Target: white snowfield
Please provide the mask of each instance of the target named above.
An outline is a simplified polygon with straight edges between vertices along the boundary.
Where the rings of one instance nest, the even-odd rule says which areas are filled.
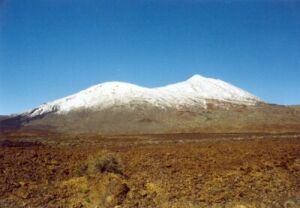
[[[26,113],[28,116],[33,117],[47,113],[52,112],[60,114],[81,108],[88,108],[103,109],[111,107],[135,103],[136,104],[146,104],[162,108],[174,108],[189,107],[197,105],[206,108],[206,100],[215,100],[225,102],[229,102],[237,104],[254,105],[259,102],[263,102],[261,99],[247,92],[232,85],[217,79],[207,78],[199,75],[195,75],[186,81],[164,86],[165,87],[149,88],[141,87],[133,84],[121,82],[107,82],[93,86],[70,96],[47,103],[44,104]]]

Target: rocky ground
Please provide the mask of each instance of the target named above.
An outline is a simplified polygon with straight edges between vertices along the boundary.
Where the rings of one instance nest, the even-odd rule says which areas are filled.
[[[234,207],[238,208],[255,207],[300,207],[300,135],[224,135],[220,137],[215,135],[196,135],[163,135],[132,137],[116,138],[78,137],[65,137],[59,139],[39,138],[2,138],[0,150],[0,207],[10,208],[29,207],[129,207],[153,208],[158,207],[166,208],[171,207],[185,208],[206,207]],[[90,142],[83,143],[87,138]]]

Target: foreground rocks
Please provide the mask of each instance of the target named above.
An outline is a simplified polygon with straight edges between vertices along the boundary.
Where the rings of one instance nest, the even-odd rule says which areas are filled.
[[[258,138],[233,140],[229,138],[222,140],[214,139],[188,143],[184,142],[165,143],[158,140],[153,144],[138,144],[130,142],[122,146],[109,144],[72,146],[68,145],[54,145],[34,143],[10,143],[0,148],[0,207],[143,207],[176,207],[180,208],[209,207],[234,207],[239,208],[266,207],[299,207],[300,203],[300,138],[295,137],[285,138],[265,138]],[[98,156],[100,151],[109,155],[94,163],[89,159]],[[89,165],[100,165],[109,165],[101,168],[91,173]]]

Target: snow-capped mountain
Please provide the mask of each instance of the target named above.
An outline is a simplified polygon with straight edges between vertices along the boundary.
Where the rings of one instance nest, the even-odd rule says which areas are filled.
[[[258,132],[287,131],[298,132],[300,128],[300,109],[286,106],[270,105],[253,95],[232,85],[220,80],[195,75],[188,80],[162,87],[152,88],[147,88],[123,82],[108,82],[96,85],[72,95],[44,104],[24,113],[10,116],[0,120],[0,132],[9,129],[18,129],[22,130],[79,134],[112,134],[116,135],[124,134],[195,133],[199,132],[214,133],[220,132],[224,133],[235,132]]]
[[[254,105],[263,100],[245,91],[223,81],[204,77],[199,75],[195,75],[186,81],[164,86],[165,87],[149,88],[141,87],[136,85],[122,82],[108,82],[96,85],[67,97],[44,104],[24,114],[33,117],[53,112],[59,114],[64,114],[76,109],[106,109],[115,106],[144,103],[163,109],[168,109],[172,108],[177,109],[199,106],[207,109],[207,101],[212,100],[237,104],[250,105]]]

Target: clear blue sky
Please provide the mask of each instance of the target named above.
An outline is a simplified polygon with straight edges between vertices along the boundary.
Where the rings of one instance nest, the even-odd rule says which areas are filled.
[[[106,0],[0,0],[0,114],[19,112],[35,107],[42,103],[66,96],[98,83],[115,80],[129,82],[148,87],[159,86],[184,80],[195,74],[221,79],[247,90],[268,102],[284,104],[300,104],[300,1],[220,1],[216,2],[196,0]]]

